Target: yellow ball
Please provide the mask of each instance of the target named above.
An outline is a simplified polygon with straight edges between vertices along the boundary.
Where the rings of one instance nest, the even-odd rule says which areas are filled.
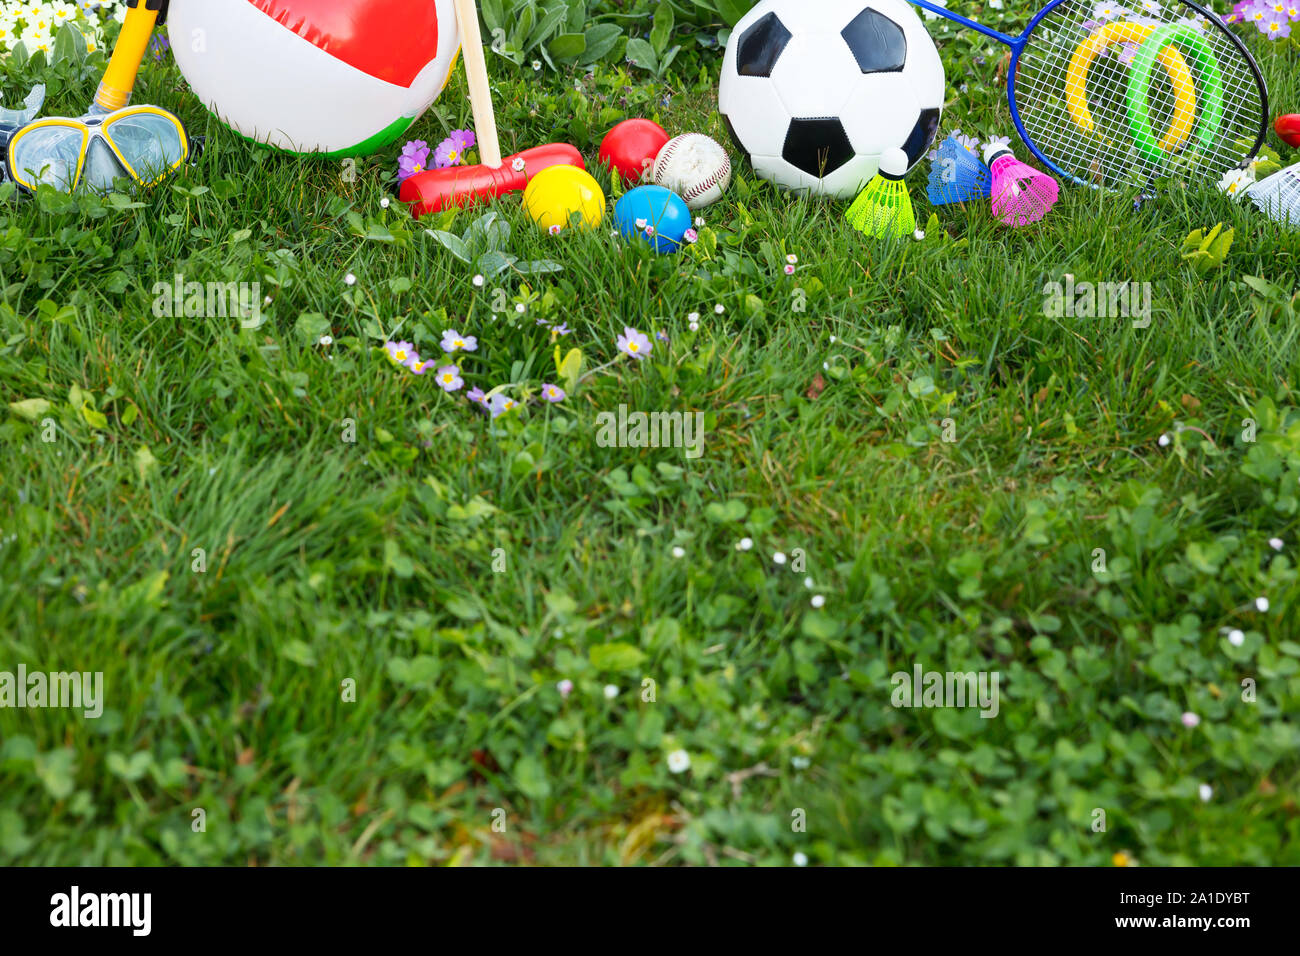
[[[532,220],[543,230],[551,231],[577,226],[590,228],[600,225],[605,207],[605,197],[598,182],[588,172],[571,165],[556,165],[543,170],[533,177],[524,191],[524,208]]]

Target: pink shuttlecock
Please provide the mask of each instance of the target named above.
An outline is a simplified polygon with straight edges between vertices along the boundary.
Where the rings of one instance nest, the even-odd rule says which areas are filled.
[[[1057,201],[1060,187],[1055,179],[1019,161],[1007,146],[997,143],[989,143],[984,150],[984,156],[992,175],[991,193],[993,214],[1002,222],[1013,227],[1020,227],[1041,220]]]

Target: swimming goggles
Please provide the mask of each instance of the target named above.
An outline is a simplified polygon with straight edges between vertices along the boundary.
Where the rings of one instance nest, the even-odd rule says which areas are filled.
[[[181,121],[172,113],[149,104],[122,108],[103,115],[90,115],[80,118],[52,117],[32,121],[10,135],[5,158],[9,177],[31,192],[44,183],[67,193],[83,187],[102,192],[111,190],[116,179],[128,179],[143,187],[153,187],[186,161],[190,151],[189,139]]]

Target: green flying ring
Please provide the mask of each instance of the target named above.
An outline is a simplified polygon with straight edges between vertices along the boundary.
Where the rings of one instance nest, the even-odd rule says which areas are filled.
[[[1127,112],[1136,147],[1146,160],[1157,167],[1163,165],[1166,153],[1160,148],[1151,126],[1149,106],[1149,95],[1151,76],[1158,55],[1165,46],[1175,43],[1183,44],[1198,68],[1201,76],[1200,113],[1196,135],[1205,149],[1212,149],[1217,139],[1224,108],[1223,76],[1218,61],[1209,45],[1194,27],[1187,24],[1169,24],[1155,29],[1141,45],[1133,61],[1127,87]]]

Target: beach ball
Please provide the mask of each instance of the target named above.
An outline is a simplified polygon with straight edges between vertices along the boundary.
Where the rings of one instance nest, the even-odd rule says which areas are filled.
[[[680,196],[661,186],[647,185],[632,189],[619,199],[615,206],[615,216],[620,232],[629,239],[638,237],[647,242],[659,253],[675,252],[679,249],[687,231],[692,225],[691,213],[686,203]]]
[[[541,229],[555,232],[571,226],[595,227],[600,224],[604,214],[605,198],[599,183],[586,171],[571,165],[557,165],[542,170],[533,177],[524,191],[523,202],[526,213]]]
[[[172,52],[194,93],[218,118],[249,139],[288,151],[342,157],[367,155],[396,141],[441,93],[456,62],[460,41],[453,0],[171,0],[167,24]]]

